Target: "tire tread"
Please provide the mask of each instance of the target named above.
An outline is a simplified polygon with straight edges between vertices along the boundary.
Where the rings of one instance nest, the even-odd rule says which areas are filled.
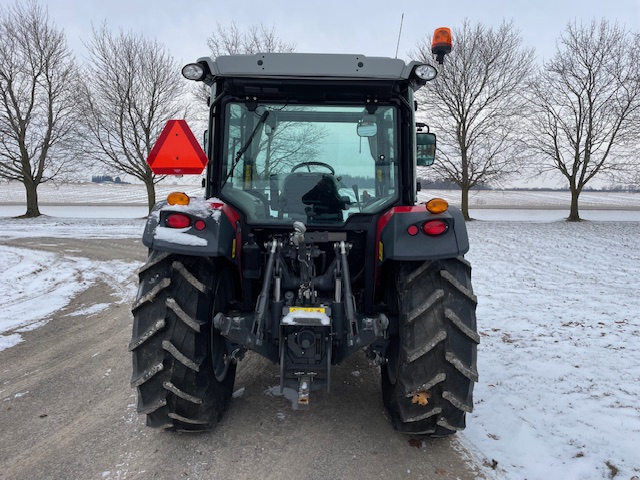
[[[477,299],[473,292],[470,279],[471,269],[469,262],[461,258],[421,262],[402,262],[397,265],[395,286],[400,322],[400,331],[396,340],[399,345],[397,382],[393,382],[388,374],[386,365],[382,367],[383,385],[383,398],[396,429],[411,434],[424,434],[439,437],[452,434],[465,428],[465,415],[473,410],[472,396],[474,383],[478,380],[476,357],[480,338],[477,332],[475,314]],[[427,405],[423,406],[412,402],[414,395],[420,392],[430,392]]]
[[[139,289],[137,299],[132,308],[134,319],[132,337],[129,348],[132,353],[133,367],[131,385],[138,390],[137,412],[146,415],[146,425],[155,428],[198,432],[213,429],[230,400],[235,376],[235,364],[224,382],[218,382],[213,373],[210,350],[212,322],[212,309],[215,303],[214,289],[210,288],[220,282],[223,265],[207,259],[151,251],[148,261],[139,270]]]

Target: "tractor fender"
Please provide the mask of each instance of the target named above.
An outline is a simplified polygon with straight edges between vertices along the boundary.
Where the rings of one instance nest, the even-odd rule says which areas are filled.
[[[423,205],[414,206],[394,207],[381,216],[378,221],[377,235],[378,261],[381,263],[387,260],[412,261],[452,258],[465,254],[469,249],[469,243],[467,231],[463,215],[459,209],[451,206],[443,213],[431,214]],[[423,226],[433,220],[439,220],[446,225],[446,230],[438,235],[429,235],[423,230]]]
[[[236,211],[219,200],[192,200],[189,205],[170,205],[165,201],[158,202],[152,210],[147,219],[142,240],[144,245],[153,250],[193,256],[214,257],[226,257],[237,263],[237,247],[239,240],[240,230],[238,224],[240,218]],[[171,217],[179,222],[171,225]]]

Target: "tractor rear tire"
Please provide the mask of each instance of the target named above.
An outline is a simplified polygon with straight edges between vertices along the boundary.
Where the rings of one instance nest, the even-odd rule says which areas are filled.
[[[477,301],[471,286],[471,268],[467,260],[460,258],[420,262],[405,262],[397,265],[394,277],[387,289],[388,302],[399,318],[399,334],[391,339],[382,371],[383,400],[395,428],[405,433],[438,437],[447,436],[465,428],[465,415],[473,410],[473,388],[478,379],[477,366],[477,346],[479,342],[475,312]]]
[[[129,348],[132,353],[133,367],[131,386],[137,388],[138,398],[137,411],[146,415],[146,422],[149,427],[183,431],[207,431],[213,428],[226,408],[232,395],[236,366],[226,349],[226,343],[213,327],[212,317],[219,311],[225,311],[233,298],[234,288],[233,275],[220,261],[203,258],[175,255],[163,252],[151,251],[147,263],[139,270],[139,291],[132,310],[134,319],[132,339]]]

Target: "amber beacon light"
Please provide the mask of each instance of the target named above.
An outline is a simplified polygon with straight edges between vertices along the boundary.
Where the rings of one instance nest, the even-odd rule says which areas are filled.
[[[450,28],[446,27],[439,27],[434,32],[432,43],[432,54],[436,55],[436,61],[440,64],[442,64],[444,60],[444,56],[450,53],[452,49],[452,37]]]

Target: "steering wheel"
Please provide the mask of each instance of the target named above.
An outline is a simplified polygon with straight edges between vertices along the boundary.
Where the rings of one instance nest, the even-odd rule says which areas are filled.
[[[323,167],[327,169],[331,172],[332,175],[335,175],[335,169],[330,165],[326,163],[317,161],[309,161],[307,162],[303,162],[296,165],[291,169],[291,174],[300,168],[301,168],[306,166],[308,171],[311,172],[310,166],[318,166]]]

